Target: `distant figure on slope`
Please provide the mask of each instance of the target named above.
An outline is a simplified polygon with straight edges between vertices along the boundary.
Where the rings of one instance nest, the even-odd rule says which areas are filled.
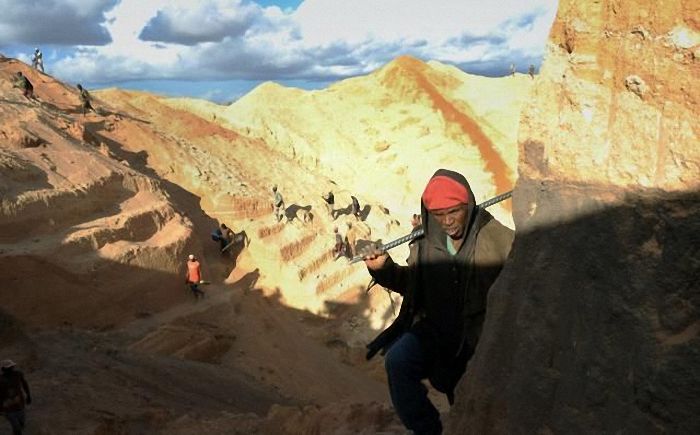
[[[327,194],[322,196],[323,199],[330,217],[334,220],[336,219],[334,206],[335,202],[334,199],[334,195],[332,191],[329,191]]]
[[[44,70],[43,59],[43,55],[39,48],[37,47],[32,57],[32,67],[35,69],[40,70],[43,74]]]
[[[345,239],[345,243],[352,259],[356,254],[356,245],[358,237],[359,237],[357,228],[353,226],[352,222],[346,222],[347,228]]]
[[[534,79],[535,70],[535,66],[532,64],[530,64],[528,71],[529,76],[530,74],[531,79]]]
[[[81,84],[77,84],[77,88],[80,92],[79,97],[81,102],[83,114],[84,116],[88,110],[93,111],[91,112],[97,113],[97,111],[92,107],[91,102],[91,97],[88,91],[83,88]]]
[[[346,246],[343,238],[339,232],[338,227],[334,227],[335,240],[334,249],[333,251],[335,256],[334,261],[341,257],[346,255]]]
[[[273,200],[274,213],[277,220],[279,223],[285,215],[285,209],[284,202],[283,198],[276,185],[274,185],[272,189],[274,195]]]
[[[201,275],[201,267],[200,263],[192,253],[188,257],[187,266],[187,270],[186,274],[185,283],[189,285],[190,289],[197,300],[204,297],[204,292],[197,286],[202,282]]]
[[[18,71],[15,76],[15,80],[13,83],[13,88],[19,88],[23,93],[24,97],[31,101],[32,100],[36,100],[33,93],[33,86],[31,82],[21,73],[23,72]]]
[[[413,214],[411,220],[412,231],[416,231],[418,229],[422,226],[422,218],[420,214]],[[411,259],[415,258],[417,247],[416,243],[418,239],[414,239],[409,242],[409,256],[407,262]]]
[[[360,205],[358,200],[355,196],[351,196],[352,203],[351,205],[351,209],[352,215],[354,215],[357,219],[361,220],[360,209]]]
[[[223,253],[224,248],[233,240],[234,232],[223,223],[221,223],[219,228],[216,228],[212,233],[212,239],[219,242],[222,253]]]
[[[32,400],[28,384],[22,372],[16,369],[15,363],[11,360],[7,359],[2,361],[0,365],[2,372],[0,379],[0,414],[4,414],[5,418],[9,421],[14,435],[21,435],[24,429],[26,417],[25,412],[25,406],[31,404]]]
[[[509,71],[511,76],[514,76],[516,71],[516,69],[514,63],[511,63],[510,66]]]

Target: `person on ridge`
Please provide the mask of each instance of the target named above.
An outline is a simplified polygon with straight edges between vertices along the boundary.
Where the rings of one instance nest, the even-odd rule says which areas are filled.
[[[39,48],[37,47],[32,57],[32,67],[36,69],[41,71],[43,74],[44,70],[43,59],[43,55]]]
[[[185,279],[185,283],[189,285],[190,289],[195,297],[195,299],[204,298],[204,292],[198,287],[202,280],[201,267],[200,263],[192,253],[188,257],[187,266],[187,270]]]
[[[83,88],[81,84],[77,84],[77,88],[80,92],[79,97],[81,104],[83,115],[85,115],[88,110],[97,113],[91,104],[91,96],[87,90]]]
[[[487,211],[476,207],[474,196],[465,177],[454,171],[439,169],[430,179],[421,197],[421,220],[425,234],[415,242],[407,266],[398,266],[387,253],[372,251],[363,258],[369,272],[379,285],[403,295],[401,309],[395,321],[368,345],[367,360],[381,350],[385,355],[385,362],[391,399],[398,416],[407,428],[417,434],[438,434],[443,431],[439,413],[428,397],[428,389],[421,381],[427,378],[437,390],[447,395],[449,402],[453,403],[455,389],[477,344],[485,316],[487,295],[508,255],[513,238],[513,232],[499,222]]]
[[[29,386],[22,372],[16,369],[16,364],[11,360],[7,359],[0,362],[0,366],[2,373],[0,377],[0,414],[3,414],[10,424],[12,428],[13,435],[21,435],[23,431],[26,421],[25,408],[32,403],[32,399]]]

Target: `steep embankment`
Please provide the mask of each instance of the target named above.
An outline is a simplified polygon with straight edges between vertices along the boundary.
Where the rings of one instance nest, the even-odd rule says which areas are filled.
[[[517,231],[511,258],[490,296],[489,309],[481,342],[460,386],[451,417],[452,433],[700,433],[697,405],[700,394],[700,310],[698,270],[700,263],[700,147],[700,91],[696,85],[700,72],[700,5],[692,1],[577,2],[561,1],[542,70],[521,121],[519,179],[515,193],[514,214]]]
[[[323,205],[322,194],[336,187],[322,175],[311,172],[260,139],[252,138],[186,111],[171,107],[168,100],[141,93],[107,89],[98,93],[104,99],[144,121],[139,123],[122,123],[102,135],[104,140],[121,144],[122,152],[142,156],[142,165],[146,165],[160,177],[201,197],[201,207],[207,214],[228,225],[237,232],[244,231],[250,240],[249,246],[238,245],[232,256],[239,269],[228,281],[233,282],[245,272],[257,271],[260,287],[270,294],[278,293],[286,305],[326,315],[331,314],[333,304],[352,304],[359,299],[369,278],[361,263],[350,267],[343,261],[334,262],[331,252],[334,243],[333,226],[339,227],[342,235],[349,231],[348,223],[362,240],[396,237],[406,230],[401,228],[389,212],[372,203],[366,203],[364,194],[357,194],[363,205],[365,222],[358,222],[342,202],[350,202],[349,195],[337,191],[336,198],[340,212],[336,221],[331,220]],[[271,209],[272,185],[277,185],[284,198],[288,222],[277,223]],[[388,305],[386,299],[372,296],[373,303],[368,322],[378,324]],[[213,227],[197,236],[205,240],[212,253],[219,246],[209,241],[209,232]],[[302,215],[310,212],[311,220],[305,223]]]
[[[397,219],[406,223],[419,207],[417,200],[426,181],[438,167],[447,167],[467,173],[479,201],[512,188],[517,158],[516,138],[518,117],[531,85],[531,79],[526,76],[487,78],[468,75],[455,68],[435,62],[426,63],[403,55],[369,75],[340,81],[323,90],[309,91],[283,87],[274,83],[263,84],[227,108],[205,103],[170,99],[171,106],[189,110],[211,120],[233,127],[243,135],[259,138],[314,173],[322,174],[337,183],[333,191],[357,193],[388,208]],[[511,224],[510,204],[492,209],[500,219]]]
[[[366,314],[384,305],[360,297],[366,276],[359,266],[350,269],[323,256],[328,246],[312,225],[277,225],[271,217],[267,190],[274,181],[300,187],[285,194],[311,191],[317,180],[279,155],[271,164],[263,142],[240,141],[237,134],[188,113],[173,110],[147,95],[123,93],[137,106],[153,109],[148,116],[134,107],[115,108],[99,98],[94,104],[99,112],[82,115],[75,90],[12,59],[0,62],[0,85],[5,99],[0,111],[0,133],[6,140],[0,149],[0,189],[2,193],[0,256],[1,274],[7,284],[0,291],[0,353],[16,360],[27,374],[34,393],[31,426],[48,433],[188,433],[188,427],[204,424],[225,433],[229,424],[242,423],[235,433],[293,433],[297,423],[310,428],[331,427],[352,432],[392,430],[396,422],[386,403],[386,391],[375,366],[354,367],[362,359],[355,346],[370,332]],[[208,233],[218,223],[202,212],[202,205],[235,223],[256,221],[250,227],[251,246],[237,246],[231,256],[221,256]],[[195,304],[182,284],[183,260],[192,251],[203,259],[204,277],[214,283],[205,288],[208,298]],[[39,101],[26,101],[10,84],[10,76],[21,69],[34,84]],[[333,318],[326,320],[308,312],[288,308],[280,290],[281,278],[289,276],[289,300],[316,307]],[[349,279],[322,286],[326,273]],[[296,259],[303,259],[305,284],[297,275]],[[316,270],[325,263],[328,272]]]
[[[175,210],[160,181],[132,168],[125,162],[111,157],[105,145],[95,140],[94,133],[119,122],[121,115],[106,110],[101,114],[81,115],[76,91],[13,60],[3,58],[0,64],[0,85],[4,98],[0,111],[0,134],[4,139],[0,148],[0,190],[2,197],[0,212],[0,250],[3,280],[9,285],[3,286],[0,307],[30,325],[54,325],[62,322],[84,326],[102,327],[133,319],[139,311],[164,308],[178,301],[168,297],[179,284],[179,260],[187,247],[191,247],[191,221]],[[38,100],[28,101],[11,85],[12,75],[21,70],[34,84]]]

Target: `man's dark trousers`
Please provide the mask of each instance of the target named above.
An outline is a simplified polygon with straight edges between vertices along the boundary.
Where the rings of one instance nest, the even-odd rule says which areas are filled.
[[[420,381],[427,377],[430,363],[417,336],[411,333],[405,333],[391,346],[385,357],[385,367],[387,372],[390,392],[393,405],[399,417],[405,426],[416,434],[425,435],[441,434],[442,430],[439,413],[435,407],[428,398],[428,388]]]

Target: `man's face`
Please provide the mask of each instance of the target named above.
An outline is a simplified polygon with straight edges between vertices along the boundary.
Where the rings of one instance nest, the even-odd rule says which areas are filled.
[[[461,239],[464,235],[468,210],[467,204],[461,204],[456,206],[448,208],[431,210],[429,212],[438,222],[444,231],[453,239]]]

